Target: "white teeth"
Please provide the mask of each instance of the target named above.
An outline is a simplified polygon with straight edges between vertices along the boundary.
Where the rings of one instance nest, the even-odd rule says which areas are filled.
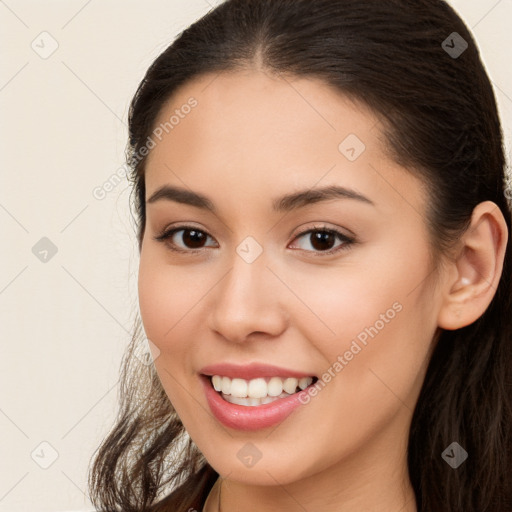
[[[243,405],[247,405],[250,399],[255,399],[257,405],[270,402],[261,402],[260,399],[274,398],[294,394],[298,388],[302,390],[308,387],[313,381],[313,377],[304,377],[299,379],[292,377],[283,379],[279,377],[263,378],[258,378],[248,381],[244,379],[236,378],[232,379],[225,376],[215,375],[211,377],[212,384],[215,390],[222,393],[224,397],[229,396],[242,399],[249,397],[245,400]]]
[[[218,376],[219,375],[214,375],[212,378],[212,383],[216,391],[221,391],[222,387],[222,377]]]
[[[230,394],[235,397],[247,397],[248,395],[248,385],[246,381],[242,379],[235,378],[231,382]],[[253,396],[252,393],[251,396]]]
[[[263,378],[256,378],[258,379],[253,379],[249,382],[247,396],[253,398],[262,398],[267,396],[267,384]]]
[[[298,384],[301,390],[303,390],[308,387],[312,383],[313,379],[310,377],[304,377],[299,380]]]
[[[284,382],[283,386],[283,390],[288,393],[291,394],[295,393],[296,389],[298,385],[298,379],[296,378],[287,378]]]
[[[282,393],[283,389],[283,382],[281,378],[277,377],[272,377],[268,383],[267,385],[268,389],[268,395],[272,397],[278,396]]]
[[[278,397],[272,397],[268,396],[261,398],[245,398],[235,397],[231,395],[223,395],[223,398],[227,401],[233,404],[245,406],[257,406],[267,404],[285,397],[290,396],[289,394],[283,392]]]
[[[222,377],[221,389],[222,393],[226,394],[230,394],[231,390],[231,379],[228,377]]]

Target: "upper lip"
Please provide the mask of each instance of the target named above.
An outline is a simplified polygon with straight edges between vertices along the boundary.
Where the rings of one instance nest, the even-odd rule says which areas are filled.
[[[229,363],[221,363],[204,366],[199,372],[204,375],[211,376],[216,375],[249,380],[262,377],[274,377],[274,376],[299,378],[306,377],[313,377],[313,373],[307,373],[267,364],[255,363],[244,365],[240,365]]]

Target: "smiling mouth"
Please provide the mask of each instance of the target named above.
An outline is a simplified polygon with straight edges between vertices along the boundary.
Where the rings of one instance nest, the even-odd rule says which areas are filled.
[[[298,378],[292,377],[262,377],[249,380],[218,375],[208,376],[212,386],[217,393],[226,401],[233,404],[252,407],[267,404],[292,395],[299,392],[316,383],[318,379],[316,376]]]

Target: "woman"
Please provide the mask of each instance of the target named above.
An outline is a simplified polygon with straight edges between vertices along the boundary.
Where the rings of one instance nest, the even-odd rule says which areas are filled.
[[[139,298],[141,317],[124,363],[121,409],[115,426],[98,451],[90,476],[91,497],[99,510],[203,511],[449,511],[500,512],[512,510],[510,472],[512,468],[511,217],[506,198],[504,150],[494,95],[474,41],[463,22],[443,0],[228,0],[188,28],[152,64],[134,96],[129,115],[130,143],[140,253]],[[137,358],[145,331],[155,364]]]

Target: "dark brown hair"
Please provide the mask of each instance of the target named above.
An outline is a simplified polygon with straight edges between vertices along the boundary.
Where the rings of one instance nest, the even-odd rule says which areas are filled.
[[[511,214],[504,192],[505,162],[501,128],[493,91],[472,35],[453,9],[442,0],[227,0],[181,33],[173,43],[152,63],[134,96],[129,111],[129,143],[127,156],[132,172],[140,249],[146,220],[144,170],[146,159],[140,154],[155,126],[157,116],[179,88],[198,76],[260,66],[269,74],[317,78],[368,106],[384,120],[386,144],[392,157],[426,182],[430,195],[427,220],[435,252],[442,254],[467,229],[474,206],[485,200],[494,201],[505,217],[509,232],[503,272],[494,297],[486,312],[473,324],[458,330],[440,332],[412,419],[408,448],[408,468],[419,512],[512,512],[512,335]],[[217,476],[187,434],[162,387],[153,365],[144,365],[135,356],[142,333],[139,319],[123,364],[119,415],[113,428],[98,450],[88,478],[92,501],[99,510],[128,512],[199,509]],[[440,454],[455,440],[469,453],[468,460],[455,470],[444,461]],[[462,39],[468,47],[458,56],[448,48],[461,48]]]

